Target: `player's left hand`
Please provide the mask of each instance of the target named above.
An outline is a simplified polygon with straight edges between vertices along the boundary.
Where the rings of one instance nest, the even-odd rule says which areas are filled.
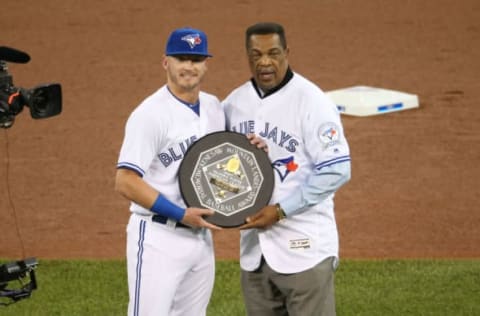
[[[260,211],[246,219],[246,223],[238,228],[242,230],[247,229],[256,228],[263,229],[267,228],[279,221],[277,209],[276,205],[268,205],[261,209]]]
[[[260,149],[262,149],[266,152],[268,152],[268,147],[266,143],[263,139],[259,137],[256,134],[250,133],[246,135],[247,139],[251,142],[250,143]]]

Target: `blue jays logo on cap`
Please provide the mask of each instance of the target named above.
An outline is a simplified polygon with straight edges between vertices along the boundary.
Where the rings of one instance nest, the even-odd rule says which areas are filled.
[[[168,39],[165,53],[167,56],[178,55],[198,55],[212,57],[208,52],[208,45],[207,38],[206,34],[202,31],[197,29],[189,28],[181,28],[173,31]]]
[[[191,34],[184,36],[180,39],[187,42],[192,49],[197,45],[201,44],[202,42],[201,38],[199,34]]]

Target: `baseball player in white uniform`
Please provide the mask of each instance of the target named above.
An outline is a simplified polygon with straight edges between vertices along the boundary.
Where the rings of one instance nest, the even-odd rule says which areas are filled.
[[[180,193],[177,176],[179,166],[188,147],[199,138],[209,133],[225,130],[224,113],[219,101],[215,96],[200,91],[200,83],[207,70],[206,62],[209,57],[206,34],[198,29],[182,28],[172,32],[167,42],[163,65],[166,72],[167,83],[143,101],[131,114],[126,124],[125,134],[117,165],[116,190],[131,201],[130,210],[132,214],[127,227],[127,262],[129,297],[128,315],[154,315],[159,316],[172,315],[205,315],[213,287],[214,277],[214,253],[211,233],[208,228],[219,229],[208,222],[201,216],[213,215],[213,211],[199,208],[186,207]]]
[[[246,34],[246,44],[249,63],[253,78],[233,91],[223,102],[227,120],[227,129],[243,133],[255,133],[265,139],[275,173],[275,186],[270,204],[248,219],[246,224],[241,227],[240,263],[242,271],[242,286],[248,315],[256,316],[283,315],[297,316],[324,315],[335,315],[334,284],[334,271],[338,263],[339,247],[337,228],[334,213],[334,193],[350,179],[350,156],[339,114],[335,105],[315,84],[291,70],[288,64],[289,49],[287,45],[283,27],[275,23],[259,23],[248,28]]]

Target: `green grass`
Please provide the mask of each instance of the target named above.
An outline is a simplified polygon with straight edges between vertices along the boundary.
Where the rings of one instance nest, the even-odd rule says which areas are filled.
[[[37,279],[38,289],[33,291],[32,296],[5,307],[0,306],[0,315],[31,316],[41,315],[56,316],[113,315],[126,315],[126,309],[128,298],[126,283],[126,266],[124,261],[46,261],[40,260],[35,273]],[[14,282],[10,287],[18,287]]]
[[[336,275],[337,307],[338,315],[372,316],[399,315],[444,315],[448,316],[467,315],[480,315],[480,261],[405,261],[347,261],[342,264]]]
[[[373,316],[408,315],[480,315],[480,260],[380,260],[376,261],[356,260],[343,260],[336,275],[337,315]],[[0,315],[30,316],[41,315],[95,316],[126,315],[127,299],[125,261],[62,261],[40,260],[36,270],[38,289],[33,292],[31,297],[8,306],[0,306]],[[214,291],[208,312],[209,316],[228,316],[245,315],[240,288],[238,262],[234,261],[219,261],[217,265],[217,273]],[[17,284],[10,283],[11,287]]]

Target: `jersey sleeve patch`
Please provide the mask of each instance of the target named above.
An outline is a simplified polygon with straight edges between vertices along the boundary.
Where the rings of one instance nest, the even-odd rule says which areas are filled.
[[[323,150],[338,144],[339,143],[341,138],[340,135],[340,129],[336,123],[332,122],[328,122],[321,125],[318,130],[318,136],[320,141],[323,146]]]

